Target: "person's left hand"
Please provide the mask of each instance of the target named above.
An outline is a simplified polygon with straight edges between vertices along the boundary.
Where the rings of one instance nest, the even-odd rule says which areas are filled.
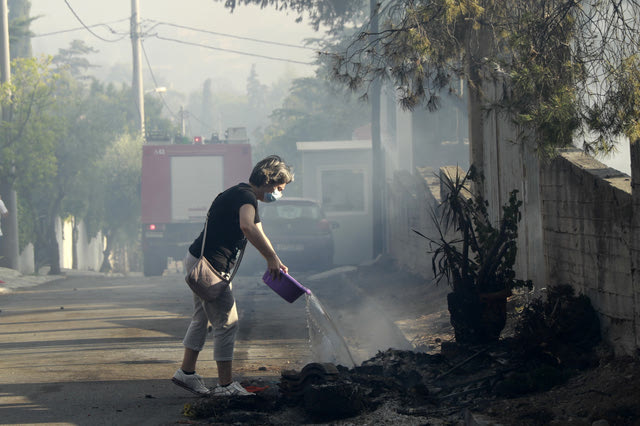
[[[279,279],[281,275],[281,272],[288,273],[288,267],[282,263],[280,259],[276,256],[268,261],[268,269],[270,274],[273,279]]]

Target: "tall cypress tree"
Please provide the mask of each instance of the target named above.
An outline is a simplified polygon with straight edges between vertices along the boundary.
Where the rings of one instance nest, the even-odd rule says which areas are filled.
[[[10,54],[11,58],[26,57],[31,57],[32,55],[30,23],[35,19],[30,17],[31,2],[28,0],[8,0],[10,36]]]

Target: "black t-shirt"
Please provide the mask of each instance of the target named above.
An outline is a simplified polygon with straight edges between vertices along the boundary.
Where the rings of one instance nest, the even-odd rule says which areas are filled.
[[[258,202],[255,194],[249,184],[241,183],[226,190],[218,195],[211,204],[208,213],[207,235],[206,237],[204,255],[214,268],[220,272],[230,273],[235,263],[240,250],[246,243],[244,234],[240,228],[239,213],[241,206],[248,204],[254,205],[255,211],[254,223],[260,223],[260,218],[258,212]],[[189,252],[196,258],[200,257],[204,229],[189,248]]]

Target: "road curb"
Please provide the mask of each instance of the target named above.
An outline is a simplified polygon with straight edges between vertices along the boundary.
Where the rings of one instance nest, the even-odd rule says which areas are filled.
[[[19,289],[28,288],[40,285],[44,283],[61,279],[65,279],[67,275],[24,275],[17,271],[12,269],[0,267],[0,295],[7,294]]]

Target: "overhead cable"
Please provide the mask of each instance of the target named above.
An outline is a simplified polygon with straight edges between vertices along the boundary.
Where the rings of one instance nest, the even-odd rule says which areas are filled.
[[[143,54],[145,58],[145,61],[155,86],[155,88],[158,88],[158,83],[156,79],[145,48],[143,43],[141,41],[141,46]],[[159,92],[157,92],[161,99],[171,116],[173,116],[177,117],[177,116],[168,105],[165,100],[163,95]]]
[[[209,124],[206,123],[193,114],[194,113],[189,112],[189,117],[192,117],[203,126],[204,126],[207,131],[211,133],[212,133],[216,132],[211,128]]]
[[[185,41],[161,36],[154,34],[153,37],[162,40],[166,41],[170,41],[182,44],[205,48],[207,49],[220,51],[238,54],[248,56],[278,61],[293,63],[312,66],[316,64],[313,62],[307,62],[289,59],[257,54],[216,47],[199,43]]]
[[[87,28],[92,28],[104,26],[113,34],[120,34],[113,29],[108,25],[118,23],[125,21],[127,21],[131,18],[125,18],[120,20],[97,24],[87,26],[83,26],[70,29],[56,31],[47,33],[39,34],[35,34],[31,36],[32,38],[56,35],[69,32],[73,32],[81,30],[85,30]],[[129,34],[127,33],[120,33],[121,35],[124,34],[123,38]]]
[[[225,37],[254,42],[266,44],[275,45],[286,47],[316,51],[316,49],[307,46],[297,45],[286,43],[255,38],[224,33],[201,29],[173,23],[150,20],[148,21],[157,23],[148,30],[149,31],[158,26],[164,25],[199,32],[220,36]]]
[[[103,41],[108,42],[117,42],[121,41],[124,37],[114,40],[105,39],[91,30],[82,20],[75,11],[69,3],[68,0],[64,0],[65,3],[69,9],[82,26],[93,35]]]

